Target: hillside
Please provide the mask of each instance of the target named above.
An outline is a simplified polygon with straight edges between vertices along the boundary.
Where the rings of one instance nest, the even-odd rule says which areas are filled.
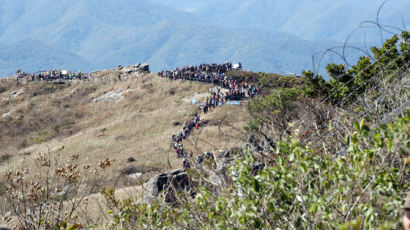
[[[90,82],[75,82],[62,85],[55,85],[48,83],[25,83],[16,87],[15,82],[7,83],[1,83],[0,100],[3,105],[0,109],[0,152],[3,159],[7,159],[1,163],[0,174],[4,174],[9,168],[30,167],[38,153],[58,152],[63,160],[74,154],[80,154],[81,164],[89,162],[97,163],[108,158],[116,160],[114,173],[106,176],[104,183],[112,184],[124,170],[133,166],[135,172],[144,172],[144,179],[163,170],[182,167],[181,162],[175,156],[175,152],[171,146],[171,136],[181,129],[180,125],[185,121],[192,119],[192,114],[200,108],[191,104],[191,98],[194,93],[205,96],[195,98],[203,100],[208,94],[209,89],[212,85],[197,83],[173,81],[165,81],[153,75],[124,75],[122,82],[114,82],[116,71],[101,72],[105,79],[110,78],[111,82],[97,79]],[[200,139],[207,142],[199,142],[195,148],[188,142],[186,147],[198,154],[211,149],[218,149],[226,147],[238,147],[242,145],[241,137],[235,130],[228,127],[224,128],[223,132],[232,132],[233,139],[229,138],[224,141],[220,140],[221,130],[218,131],[218,121],[228,116],[224,121],[236,128],[241,128],[248,119],[241,106],[228,106],[217,109],[203,117],[204,122],[210,121],[199,134]],[[107,101],[96,102],[92,100],[109,92],[115,92],[120,89],[125,98],[118,101]],[[129,178],[125,177],[122,182],[126,185],[130,183]],[[127,163],[129,157],[135,158],[137,162]],[[64,146],[62,151],[57,150]],[[211,142],[211,146],[206,143]]]
[[[8,224],[34,229],[37,224],[47,229],[60,228],[105,228],[109,225],[113,228],[146,229],[152,228],[205,229],[290,227],[295,228],[351,228],[359,226],[371,230],[383,225],[393,229],[402,227],[394,221],[399,218],[405,192],[409,189],[409,168],[410,156],[408,151],[410,120],[408,83],[410,58],[408,54],[410,33],[404,30],[401,35],[388,39],[383,46],[372,50],[377,59],[361,58],[352,68],[334,63],[327,66],[330,82],[308,70],[300,77],[232,70],[229,63],[221,65],[202,65],[195,68],[184,68],[156,74],[137,72],[126,74],[128,67],[93,72],[93,80],[39,81],[30,78],[17,80],[10,78],[1,81],[0,100],[4,106],[0,108],[1,173],[5,174],[1,194],[5,198],[3,215]],[[205,105],[203,112],[192,101],[203,101],[210,93],[215,83],[223,86],[229,101],[220,107],[206,107],[219,100],[219,90]],[[200,112],[200,125],[189,130],[184,122],[199,116],[195,112]],[[219,71],[223,71],[229,78],[219,79]],[[242,86],[249,85],[248,91],[244,94]],[[237,98],[249,100],[236,104]],[[182,123],[185,128],[180,133]]]
[[[392,36],[379,48],[371,49],[375,59],[363,57],[350,67],[333,63],[326,67],[330,76],[329,82],[309,71],[303,73],[304,83],[298,87],[275,88],[272,92],[254,98],[245,105],[251,120],[243,127],[248,137],[246,143],[242,148],[206,153],[204,163],[183,171],[170,171],[152,178],[144,185],[149,195],[158,198],[148,201],[145,196],[123,200],[116,195],[114,189],[101,192],[110,208],[113,226],[143,229],[151,228],[201,229],[400,229],[408,223],[408,208],[403,215],[403,203],[407,193],[406,209],[410,196],[410,155],[409,146],[410,140],[409,79],[410,75],[409,32],[404,30],[400,36]],[[250,80],[253,75],[245,72],[243,76]],[[260,83],[267,74],[259,73]]]

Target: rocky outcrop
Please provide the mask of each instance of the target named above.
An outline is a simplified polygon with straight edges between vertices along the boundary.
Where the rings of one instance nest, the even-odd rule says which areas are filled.
[[[120,65],[116,68],[121,71],[122,74],[130,74],[136,72],[149,72],[149,64],[145,63],[141,64],[139,63],[135,65],[131,65],[129,66],[123,67]]]
[[[144,201],[148,203],[152,202],[155,199],[161,194],[167,203],[177,203],[176,194],[183,191],[190,191],[192,196],[194,195],[195,187],[199,184],[206,183],[205,188],[206,187],[215,194],[225,185],[230,176],[229,168],[237,157],[243,157],[243,151],[239,148],[234,148],[230,150],[221,150],[215,153],[210,152],[206,152],[196,157],[196,165],[191,170],[196,170],[206,176],[206,180],[200,183],[194,177],[190,180],[185,170],[179,169],[172,170],[158,175],[150,179],[145,185]],[[261,162],[254,162],[251,166],[252,174],[255,175],[266,166]]]
[[[112,101],[116,101],[120,100],[124,98],[123,93],[126,91],[124,90],[114,90],[116,91],[111,91],[100,96],[100,97],[93,99],[93,102],[99,102]]]
[[[183,169],[176,169],[161,174],[156,176],[152,178],[145,184],[145,188],[144,201],[149,203],[150,202],[157,197],[162,193],[164,194],[165,200],[168,203],[176,203],[175,192],[190,191],[190,184],[189,179],[186,173]]]
[[[14,91],[10,92],[10,98],[15,98],[23,94],[24,94],[25,91],[24,88],[20,88],[18,91]]]
[[[220,173],[224,174],[226,173],[226,169],[230,166],[235,159],[235,154],[237,153],[233,151],[223,150],[224,151],[219,151],[219,154],[216,155],[216,161],[217,169]]]
[[[139,67],[139,71],[149,72],[150,71],[149,68],[149,64],[145,63],[141,64]]]

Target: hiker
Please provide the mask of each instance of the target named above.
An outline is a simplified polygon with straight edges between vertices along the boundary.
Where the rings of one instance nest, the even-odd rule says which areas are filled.
[[[121,78],[121,74],[118,74],[118,79],[120,82]]]
[[[407,197],[403,208],[404,212],[403,221],[403,226],[405,230],[410,230],[410,190],[407,194]]]
[[[189,162],[185,157],[183,160],[183,167],[185,171],[189,168],[191,167]]]
[[[206,114],[208,110],[208,105],[207,100],[204,105],[203,110],[204,114]]]
[[[196,129],[199,129],[200,115],[198,114],[197,113],[194,121],[194,125]]]

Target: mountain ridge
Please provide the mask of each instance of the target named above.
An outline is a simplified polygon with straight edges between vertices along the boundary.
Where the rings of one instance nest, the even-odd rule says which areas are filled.
[[[342,45],[341,41],[324,36],[313,39],[308,37],[315,35],[314,30],[306,37],[296,33],[300,28],[292,28],[293,31],[271,30],[252,24],[267,25],[272,22],[277,26],[290,20],[286,16],[292,5],[271,1],[243,1],[235,8],[228,8],[235,1],[198,1],[196,7],[203,6],[202,13],[185,11],[177,6],[178,0],[170,7],[170,1],[127,0],[115,1],[109,0],[99,1],[95,0],[87,1],[83,0],[73,1],[64,0],[57,3],[50,0],[41,1],[25,0],[17,2],[5,0],[0,9],[3,14],[0,21],[0,44],[9,46],[2,53],[0,61],[0,75],[12,75],[17,68],[31,73],[46,66],[75,70],[80,68],[86,71],[111,68],[119,64],[125,65],[140,62],[149,62],[153,71],[185,65],[199,64],[205,62],[223,62],[227,61],[242,62],[245,68],[255,71],[274,72],[300,72],[307,69],[312,69],[311,55],[332,46]],[[49,48],[48,53],[54,53],[57,47],[59,51],[58,61],[38,55],[34,62],[34,57],[29,58],[31,50],[38,49],[33,44],[43,44],[41,49]],[[272,18],[268,10],[273,7],[284,14]],[[212,7],[219,7],[217,12],[207,17],[202,17]],[[239,17],[250,21],[248,25],[234,22]],[[292,0],[293,5],[303,7],[300,0]],[[248,13],[245,6],[256,5],[252,12]],[[265,6],[265,10],[258,11],[259,5]],[[216,21],[209,20],[214,16],[219,16]],[[26,44],[24,40],[38,41],[38,43],[30,42]],[[224,16],[232,9],[232,14]],[[295,20],[296,24],[304,18]],[[178,1],[181,5],[187,1]]]

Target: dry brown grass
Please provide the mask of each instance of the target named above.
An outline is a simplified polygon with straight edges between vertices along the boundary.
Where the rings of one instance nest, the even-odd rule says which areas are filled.
[[[199,111],[197,107],[181,99],[189,99],[194,93],[206,94],[212,85],[186,81],[173,81],[159,78],[151,74],[140,76],[124,76],[122,81],[116,81],[116,73],[112,71],[108,74],[103,72],[104,79],[87,82],[73,82],[69,85],[55,88],[43,83],[22,83],[21,87],[14,84],[7,85],[7,89],[0,95],[0,121],[6,121],[11,118],[1,118],[2,114],[12,111],[12,121],[16,120],[15,114],[23,114],[24,129],[12,126],[3,129],[0,144],[0,153],[5,154],[10,154],[12,160],[3,163],[0,167],[1,176],[10,168],[31,168],[33,159],[37,154],[65,147],[60,151],[62,159],[73,154],[80,154],[82,162],[98,162],[107,158],[115,159],[115,173],[106,176],[106,185],[119,187],[135,185],[137,181],[129,179],[120,173],[124,168],[132,167],[146,174],[138,182],[143,182],[156,173],[183,166],[171,147],[171,136],[179,130],[182,126],[173,126],[174,122],[192,121],[194,112]],[[194,130],[190,138],[183,142],[188,150],[193,150],[195,154],[242,145],[240,130],[248,119],[242,106],[224,106],[213,110],[201,118],[210,122],[199,130]],[[116,102],[105,102],[93,103],[93,99],[105,93],[119,89],[126,90],[124,99]],[[39,116],[45,116],[49,118],[41,122],[36,130],[30,130],[30,124]],[[24,92],[19,99],[9,97],[10,91],[15,91],[22,87]],[[15,135],[6,135],[4,130],[15,130]],[[135,162],[127,163],[129,157],[136,158]],[[57,133],[55,125],[61,126]],[[27,140],[22,145],[22,140]]]

